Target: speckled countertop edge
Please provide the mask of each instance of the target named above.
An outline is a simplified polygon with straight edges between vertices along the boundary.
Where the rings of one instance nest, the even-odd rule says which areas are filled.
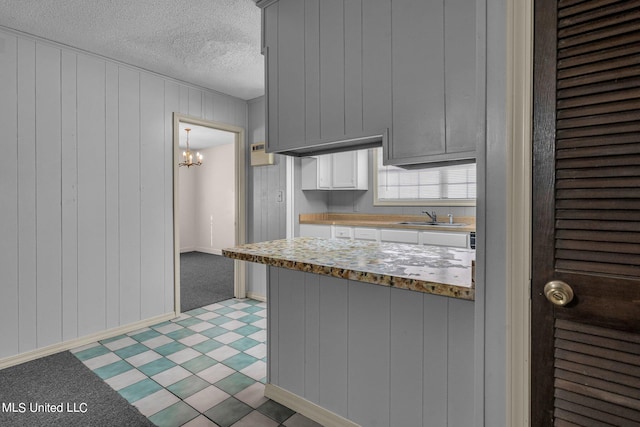
[[[412,278],[405,274],[399,275],[376,272],[371,269],[354,267],[347,262],[342,266],[339,259],[332,265],[326,265],[326,260],[309,255],[304,251],[310,247],[312,251],[336,247],[339,252],[342,248],[338,245],[345,245],[344,241],[340,240],[313,238],[296,238],[242,245],[234,248],[223,249],[223,255],[230,258],[300,271],[359,281],[382,286],[386,286],[455,298],[469,300],[475,300],[475,290],[471,279],[469,286],[444,283],[448,279],[435,281]],[[453,248],[430,247],[411,245],[365,242],[356,244],[365,250],[370,249],[374,250],[379,249],[393,251],[404,248],[410,253],[420,249],[420,254],[435,250],[466,254],[470,265],[463,267],[472,270],[471,261],[473,251]],[[300,248],[299,253],[295,254],[296,246]],[[284,245],[288,250],[279,251]],[[294,253],[284,254],[292,249]]]

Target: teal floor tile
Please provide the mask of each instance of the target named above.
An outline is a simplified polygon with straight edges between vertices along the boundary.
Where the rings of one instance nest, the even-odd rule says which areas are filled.
[[[239,371],[256,362],[258,359],[254,357],[244,353],[239,353],[229,358],[224,360],[223,363],[227,366],[237,371]]]
[[[196,308],[198,309],[194,309],[187,312],[185,313],[187,314],[193,317],[194,317],[201,314],[207,313],[208,311],[202,308]]]
[[[195,331],[192,330],[187,328],[183,328],[166,334],[169,338],[176,340],[179,340],[195,334]]]
[[[174,322],[184,327],[192,326],[193,325],[199,323],[203,322],[202,321],[201,319],[191,317],[189,318]]]
[[[249,314],[246,316],[244,316],[238,319],[240,321],[246,323],[250,323],[248,324],[264,319],[261,317],[253,314]]]
[[[164,321],[164,322],[151,326],[151,328],[156,329],[173,323],[174,322],[168,321]]]
[[[210,383],[195,375],[193,375],[171,385],[166,388],[180,398],[184,400],[197,392],[202,390],[210,385]]]
[[[200,334],[206,336],[210,338],[214,338],[220,335],[222,335],[229,332],[228,330],[218,326],[214,327],[200,332]]]
[[[149,420],[159,427],[174,427],[182,425],[199,415],[200,413],[187,404],[181,401],[180,401],[149,417]]]
[[[149,350],[149,348],[141,344],[138,343],[115,351],[118,356],[124,359],[131,357]]]
[[[137,369],[139,370],[149,377],[150,377],[176,366],[176,363],[170,360],[163,357],[163,358],[158,359],[141,366]]]
[[[239,339],[229,344],[229,346],[241,351],[244,351],[249,349],[261,343],[259,343],[259,342],[250,338],[246,337]]]
[[[296,412],[272,400],[269,400],[256,409],[256,410],[279,423],[283,422],[292,416]]]
[[[213,339],[208,339],[210,340],[204,341],[193,346],[191,347],[194,349],[202,353],[207,353],[223,346],[223,344]]]
[[[219,326],[231,321],[232,319],[225,316],[220,316],[210,320],[208,322]]]
[[[193,373],[197,373],[218,363],[218,362],[211,358],[205,355],[202,355],[181,364],[181,366]]]
[[[94,373],[104,380],[108,379],[112,377],[133,369],[134,368],[130,364],[123,360],[121,360],[110,364],[93,370]]]
[[[148,378],[143,380],[119,390],[119,394],[125,398],[129,403],[133,403],[162,389],[161,385]]]
[[[124,335],[119,335],[115,337],[113,337],[99,341],[102,345],[112,342],[125,338],[129,337],[128,336],[123,334]]]
[[[79,360],[84,361],[109,353],[110,351],[109,349],[101,345],[99,345],[94,347],[78,352],[74,354]]]
[[[216,313],[221,314],[223,314],[222,315],[231,313],[236,311],[236,310],[230,307],[223,307],[213,311]]]
[[[253,305],[250,308],[249,306],[241,310],[250,314],[256,313],[256,312],[264,310],[264,308]]]
[[[250,335],[261,330],[262,329],[253,325],[246,325],[234,330],[234,332],[235,332],[241,335],[246,336]]]
[[[174,353],[184,349],[188,347],[178,342],[174,342],[166,344],[155,349],[156,352],[164,356],[167,356]]]
[[[215,383],[215,386],[232,395],[233,395],[243,390],[247,387],[255,383],[256,381],[249,377],[239,372],[236,372]]]
[[[220,301],[219,304],[224,306],[228,306],[236,304],[239,302],[241,302],[241,300],[234,299],[230,299],[228,300]]]
[[[159,336],[162,335],[162,334],[152,329],[131,336],[133,339],[139,342],[143,342],[148,340]]]
[[[232,397],[231,397],[205,412],[204,415],[221,427],[229,427],[234,423],[242,418],[251,412],[252,408],[249,406]]]

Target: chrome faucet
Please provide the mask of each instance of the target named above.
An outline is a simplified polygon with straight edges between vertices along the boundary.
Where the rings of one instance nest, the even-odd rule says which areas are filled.
[[[436,223],[437,221],[437,215],[435,211],[433,211],[430,213],[427,211],[422,211],[422,213],[426,214],[431,220],[431,222]]]

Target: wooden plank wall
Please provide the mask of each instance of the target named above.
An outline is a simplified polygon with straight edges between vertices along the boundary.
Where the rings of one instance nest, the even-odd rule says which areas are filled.
[[[269,317],[268,334],[269,382],[364,426],[474,426],[475,353],[474,348],[474,302],[380,286],[338,278],[273,267],[269,267]]]
[[[173,311],[172,112],[243,127],[247,126],[247,101],[196,87],[103,58],[8,30],[0,29],[0,148],[0,189],[2,196],[0,207],[0,359],[16,355]]]

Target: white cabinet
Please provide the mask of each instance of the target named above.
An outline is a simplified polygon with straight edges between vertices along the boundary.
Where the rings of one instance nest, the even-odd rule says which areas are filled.
[[[379,230],[374,228],[370,228],[356,227],[354,230],[354,239],[358,240],[379,241]]]
[[[465,248],[469,248],[469,233],[451,232],[427,231],[422,231],[419,236],[419,243],[423,245],[430,245],[445,246]]]
[[[309,237],[332,238],[332,226],[328,225],[306,224],[300,224],[300,237]]]
[[[380,240],[383,242],[394,242],[401,243],[418,244],[418,230],[388,229],[380,229]]]
[[[353,229],[350,227],[338,226],[334,226],[334,237],[337,238],[348,239],[352,239],[353,237]]]
[[[301,158],[302,190],[368,190],[368,150],[352,151],[335,153],[310,157]]]

